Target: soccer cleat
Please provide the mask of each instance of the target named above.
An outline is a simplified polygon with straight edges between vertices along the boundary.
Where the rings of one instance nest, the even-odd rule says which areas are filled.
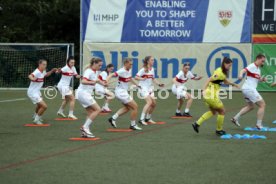
[[[134,126],[130,126],[130,129],[135,130],[142,130],[142,128],[141,128],[137,125],[135,124]]]
[[[35,120],[36,115],[33,115],[32,119]],[[43,118],[42,120],[41,116],[39,120],[42,122],[43,122]]]
[[[240,127],[241,126],[238,121],[239,120],[234,119],[236,118],[231,118],[231,122],[237,126]]]
[[[62,112],[57,112],[57,115],[62,117],[65,118],[66,118],[66,115]]]
[[[146,122],[152,124],[156,124],[156,122],[151,119],[146,119]]]
[[[72,119],[77,120],[78,118],[72,114],[67,116],[69,117],[68,118]]]
[[[262,124],[258,125],[256,125],[256,127],[258,130],[262,130],[264,128]]]
[[[38,120],[34,120],[33,123],[37,125],[42,125],[43,124],[39,118]]]
[[[86,138],[94,138],[95,136],[91,133],[89,129],[82,127],[80,129],[81,133],[81,137]]]
[[[216,135],[221,136],[226,134],[226,131],[222,130],[218,130],[220,131],[216,130]]]
[[[116,122],[112,117],[108,119],[108,121],[111,125],[112,127],[117,128]]]
[[[139,120],[139,122],[140,124],[145,126],[149,124],[144,121],[146,120]]]
[[[198,123],[196,122],[192,124],[193,128],[196,133],[199,133],[199,129],[200,125],[196,124]]]
[[[187,117],[192,117],[192,116],[189,112],[187,113],[184,112],[182,115],[182,116]]]
[[[175,113],[175,116],[182,116],[182,114],[180,113]]]

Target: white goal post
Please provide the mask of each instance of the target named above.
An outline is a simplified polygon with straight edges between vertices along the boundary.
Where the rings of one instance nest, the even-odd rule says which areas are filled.
[[[47,69],[50,70],[52,68],[59,68],[63,67],[66,63],[66,59],[70,56],[74,56],[74,44],[68,43],[0,43],[0,90],[14,90],[27,89],[29,85],[29,81],[28,76],[37,66],[37,61],[40,59],[47,59],[48,63]],[[55,86],[58,81],[60,76],[57,74],[55,74],[45,79],[44,86]]]

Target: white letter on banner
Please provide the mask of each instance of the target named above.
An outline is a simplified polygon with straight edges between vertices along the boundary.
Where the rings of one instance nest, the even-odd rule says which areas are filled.
[[[276,0],[274,0],[274,9],[266,9],[265,6],[266,2],[265,4],[266,0],[263,0],[262,3],[262,21],[266,20],[265,19],[265,12],[269,12],[274,11],[274,16],[273,20],[276,21]]]

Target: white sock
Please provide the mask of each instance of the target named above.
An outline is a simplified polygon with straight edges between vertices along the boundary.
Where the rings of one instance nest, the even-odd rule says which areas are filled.
[[[145,115],[147,115],[143,112],[142,111],[140,120],[144,120],[145,119]]]
[[[69,113],[69,115],[73,115],[73,111],[70,110]]]
[[[83,128],[90,128],[88,127],[92,124],[92,120],[89,118],[87,118],[83,126],[85,127]]]
[[[37,115],[37,113],[34,113],[33,116],[34,120]]]
[[[178,109],[176,109],[176,113],[180,113],[182,112]]]
[[[104,108],[109,108],[109,104],[106,102],[104,106]]]
[[[65,110],[60,107],[61,108],[57,111],[60,113],[63,113],[64,111]]]
[[[186,107],[184,112],[186,113],[189,113],[189,109],[187,108]]]
[[[135,126],[136,124],[135,120],[131,120],[131,126]]]
[[[257,126],[262,126],[262,120],[257,120]]]
[[[36,121],[40,120],[41,116],[39,116],[38,113],[35,117],[35,119]]]
[[[146,119],[151,119],[151,114],[147,114],[146,117]]]
[[[240,113],[241,112],[237,113],[234,117],[235,120],[239,120],[240,118]]]
[[[116,112],[112,117],[112,119],[116,120],[119,116]]]

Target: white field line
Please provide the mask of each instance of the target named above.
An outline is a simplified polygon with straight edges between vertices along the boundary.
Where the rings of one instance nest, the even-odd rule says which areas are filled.
[[[18,98],[16,99],[2,100],[1,99],[0,103],[6,102],[10,102],[21,101],[28,99],[26,98]]]

